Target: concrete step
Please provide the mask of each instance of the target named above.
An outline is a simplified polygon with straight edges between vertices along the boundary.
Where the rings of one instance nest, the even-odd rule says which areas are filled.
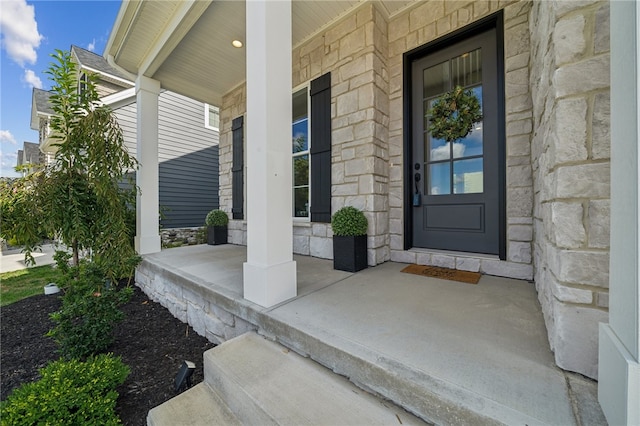
[[[211,425],[238,425],[242,424],[215,392],[205,383],[199,383],[199,384],[155,408],[149,411],[147,418],[147,426],[188,426]]]
[[[247,333],[207,351],[204,355],[205,381],[164,404],[150,411],[148,421],[149,426],[233,424],[254,425],[401,425],[421,425],[426,423],[391,403],[380,399],[360,389],[347,380],[316,363],[254,333]]]

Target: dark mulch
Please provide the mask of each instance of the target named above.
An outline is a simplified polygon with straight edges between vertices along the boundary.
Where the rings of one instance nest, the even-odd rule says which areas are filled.
[[[118,414],[125,425],[146,425],[147,411],[175,396],[173,387],[176,374],[182,362],[190,359],[197,367],[193,375],[193,385],[203,380],[202,360],[203,352],[215,346],[205,338],[196,334],[189,326],[176,319],[162,306],[149,300],[143,292],[136,288],[131,301],[124,306],[125,320],[116,326],[114,343],[108,350],[122,357],[123,362],[131,368],[131,373],[124,384],[117,389],[120,395],[117,406]],[[60,308],[60,297],[54,296],[37,295],[0,308],[1,339],[0,344],[0,399],[4,400],[15,387],[38,378],[38,370],[49,362],[58,358],[55,342],[43,335],[53,326],[48,314]]]

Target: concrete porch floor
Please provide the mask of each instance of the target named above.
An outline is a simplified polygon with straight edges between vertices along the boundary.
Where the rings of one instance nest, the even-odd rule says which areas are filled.
[[[201,295],[257,326],[258,332],[317,361],[360,386],[392,401],[426,420],[436,423],[476,424],[481,423],[579,425],[606,423],[597,401],[597,383],[579,375],[565,372],[555,366],[533,283],[484,275],[475,285],[418,276],[399,272],[407,265],[389,262],[354,274],[333,270],[332,261],[297,255],[298,296],[271,308],[264,308],[242,299],[242,265],[246,258],[246,247],[232,245],[216,246],[199,245],[170,249],[144,257],[146,262],[163,271],[174,280],[196,286]]]

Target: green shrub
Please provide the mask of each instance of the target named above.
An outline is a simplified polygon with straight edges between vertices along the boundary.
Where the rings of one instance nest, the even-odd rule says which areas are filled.
[[[224,211],[216,209],[209,212],[206,217],[205,222],[206,226],[226,226],[229,220],[227,215]]]
[[[119,306],[129,301],[134,290],[130,287],[119,289],[104,278],[104,272],[93,262],[81,262],[78,267],[70,267],[63,262],[66,256],[57,255],[58,264],[64,276],[60,283],[65,292],[62,298],[62,306],[60,310],[51,314],[52,319],[56,325],[48,334],[58,345],[60,353],[64,358],[69,359],[75,358],[80,359],[105,351],[113,340],[113,327],[125,317]]]
[[[85,362],[74,360],[69,361],[59,360],[51,363],[40,371],[41,379],[34,382],[27,383],[14,390],[0,406],[0,417],[2,426],[17,425],[116,425],[121,423],[115,411],[118,394],[115,389],[124,382],[130,371],[120,358],[109,354],[103,354],[89,359]]]
[[[367,220],[362,211],[350,206],[346,206],[334,213],[331,223],[334,235],[341,236],[353,236],[366,235],[368,224]]]

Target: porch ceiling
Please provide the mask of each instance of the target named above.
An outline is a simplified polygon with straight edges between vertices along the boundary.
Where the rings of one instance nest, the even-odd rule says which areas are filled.
[[[204,102],[219,105],[225,93],[245,80],[245,48],[238,49],[231,46],[231,41],[235,39],[245,42],[245,1],[180,0],[160,1],[134,1],[123,1],[104,54],[126,71],[136,75],[140,74],[161,81],[162,87]],[[380,10],[391,16],[403,10],[416,0],[369,0],[315,1],[293,0],[292,5],[292,45],[296,46],[364,3],[374,1],[380,5]]]

